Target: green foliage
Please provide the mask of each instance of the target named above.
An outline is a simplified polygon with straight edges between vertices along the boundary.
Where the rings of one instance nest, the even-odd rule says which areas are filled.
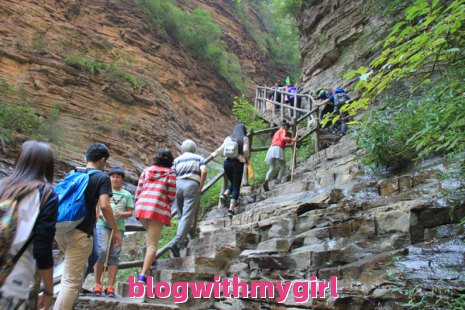
[[[25,106],[17,104],[13,104],[5,103],[0,102],[0,137],[5,141],[9,142],[15,134],[19,134],[32,137],[38,135],[41,127],[42,123],[39,117],[32,108]]]
[[[439,1],[416,0],[416,4],[406,9],[406,19],[393,26],[392,30],[385,40],[382,54],[370,63],[370,68],[361,67],[346,74],[345,79],[351,79],[357,75],[360,77],[355,89],[364,90],[361,98],[346,108],[353,115],[357,110],[367,108],[369,103],[376,99],[383,93],[401,80],[415,77],[416,87],[412,88],[412,92],[416,91],[419,86],[429,83],[431,77],[435,72],[442,73],[446,72],[448,68],[460,66],[463,55],[464,40],[463,36],[465,13],[465,5],[463,0],[455,0],[447,9],[439,6]]]
[[[55,104],[50,111],[48,111],[44,118],[47,120],[43,120],[40,130],[40,138],[48,142],[58,145],[62,143],[62,127],[60,123],[60,105]]]
[[[14,90],[14,88],[6,81],[2,79],[0,79],[0,95],[3,96],[6,94],[7,94]]]
[[[99,72],[101,72],[107,69],[107,65],[96,60],[95,58],[82,56],[78,55],[70,55],[65,58],[65,63],[68,65],[77,69],[86,71],[92,73],[90,74],[95,74]]]
[[[464,84],[465,72],[462,68],[464,56],[465,39],[463,35],[465,28],[465,0],[449,1],[451,5],[445,6],[438,0],[429,1],[417,0],[414,5],[408,7],[405,12],[405,19],[395,24],[384,42],[379,42],[384,46],[381,55],[372,61],[369,68],[363,67],[348,73],[344,78],[349,79],[360,76],[355,89],[363,90],[362,97],[341,109],[353,115],[359,110],[367,108],[370,103],[383,98],[389,91],[396,94],[396,102],[386,102],[386,107],[378,111],[368,113],[364,123],[357,131],[357,140],[368,152],[369,161],[383,165],[393,163],[398,160],[413,159],[418,156],[434,153],[459,153],[465,151],[464,135],[465,129]],[[404,84],[407,92],[399,92]]]
[[[304,0],[273,0],[273,4],[277,9],[278,7],[278,12],[284,15],[289,15],[295,18],[297,18],[300,9],[304,2]]]
[[[263,120],[257,116],[257,112],[250,102],[246,99],[244,95],[234,98],[232,111],[235,118],[238,122],[245,124],[248,129],[256,130],[265,129],[267,126]]]
[[[355,136],[360,146],[367,151],[367,162],[379,165],[391,165],[397,162],[400,163],[414,159],[419,156],[438,153],[456,154],[465,151],[465,124],[464,120],[465,112],[465,106],[461,97],[465,89],[459,85],[450,85],[447,79],[419,97],[408,100],[401,100],[389,102],[385,107],[367,112],[363,121],[355,130]]]
[[[0,139],[6,142],[13,142],[15,136],[20,135],[26,137],[40,139],[44,137],[44,130],[48,125],[34,108],[29,106],[24,103],[18,103],[15,99],[19,97],[20,95],[14,87],[2,79],[0,79]],[[26,96],[26,92],[21,92],[21,96]]]
[[[128,73],[113,65],[108,65],[105,71],[107,77],[111,80],[120,80],[128,82],[134,90],[140,90],[146,83],[144,79],[140,78]]]
[[[296,20],[294,15],[297,11],[297,6],[293,8],[289,3],[296,1],[261,0],[250,0],[246,1],[241,1],[235,5],[237,13],[247,30],[257,43],[261,52],[265,56],[270,54],[273,67],[288,70],[293,81],[299,81],[301,71],[299,46],[299,34]],[[251,22],[248,12],[253,8],[261,16],[262,27]],[[284,78],[281,76],[276,76],[272,78]],[[300,5],[298,0],[296,5]]]
[[[138,0],[137,3],[145,9],[155,25],[180,42],[202,58],[237,90],[242,91],[244,87],[241,76],[241,67],[236,55],[226,50],[226,45],[221,39],[221,28],[213,21],[209,12],[202,9],[196,9],[191,13],[184,11],[180,8],[171,0],[162,1],[154,0]]]
[[[130,84],[134,90],[139,90],[148,83],[145,80],[141,78],[128,73],[120,68],[113,64],[107,64],[99,61],[92,57],[89,57],[77,55],[70,55],[65,58],[65,63],[77,69],[86,71],[94,75],[98,73],[102,73],[110,80],[115,80],[124,81]]]
[[[315,154],[315,149],[314,142],[311,136],[304,138],[301,145],[297,150],[296,153],[297,162],[302,162],[306,161],[309,157]]]
[[[200,203],[201,213],[202,215],[207,213],[210,209],[218,204],[221,189],[222,181],[220,180],[214,184],[210,189],[202,194]],[[212,180],[222,169],[222,165],[217,162],[210,162],[208,169],[208,176],[205,184]]]

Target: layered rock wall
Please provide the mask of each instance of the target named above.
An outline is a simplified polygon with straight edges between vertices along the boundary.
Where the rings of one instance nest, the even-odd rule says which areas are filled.
[[[345,73],[362,65],[366,65],[373,56],[372,46],[381,38],[387,26],[386,17],[379,18],[372,1],[366,0],[313,0],[306,1],[300,12],[298,24],[301,33],[300,42],[301,55],[303,64],[301,81],[305,92],[313,92],[322,87],[344,87],[350,89],[352,85],[341,78]]]
[[[200,58],[161,30],[156,28],[142,9],[132,0],[107,1],[47,0],[24,1],[5,0],[0,2],[0,78],[13,85],[20,95],[17,100],[32,107],[46,119],[53,109],[60,111],[55,130],[59,139],[52,142],[62,168],[82,162],[86,145],[98,141],[108,144],[111,150],[110,166],[125,166],[129,171],[130,179],[135,180],[142,169],[150,163],[154,151],[161,146],[171,147],[175,151],[184,138],[194,138],[205,151],[213,151],[234,126],[231,116],[232,99],[237,94],[228,83],[215,72]],[[199,6],[210,11],[214,21],[221,25],[224,40],[231,45],[229,49],[237,54],[241,63],[245,80],[259,82],[266,78],[267,59],[258,53],[255,42],[235,15],[230,1],[213,1],[179,2],[191,11],[191,5]],[[69,65],[69,57],[76,55],[81,58],[88,57],[112,66],[111,70],[92,73]],[[14,158],[17,150],[8,144],[2,150],[2,158]],[[247,93],[253,93],[254,83],[248,83]],[[9,165],[6,160],[2,165]]]

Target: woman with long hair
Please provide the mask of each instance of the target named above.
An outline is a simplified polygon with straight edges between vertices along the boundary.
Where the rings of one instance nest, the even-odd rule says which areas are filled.
[[[16,256],[22,248],[26,249],[19,258],[0,289],[0,309],[16,309],[25,303],[37,267],[44,286],[44,293],[39,302],[41,308],[49,309],[53,302],[53,268],[54,264],[52,250],[52,244],[54,240],[58,209],[58,197],[51,186],[54,172],[54,158],[50,147],[45,143],[34,141],[25,141],[21,148],[11,175],[0,181],[0,201],[12,200],[18,202],[17,209],[18,218],[14,240],[8,255]]]
[[[234,209],[236,207],[239,196],[243,173],[245,164],[248,164],[249,160],[249,141],[246,128],[244,124],[239,123],[235,126],[231,135],[225,138],[224,142],[219,149],[212,153],[212,157],[216,157],[220,153],[231,148],[231,145],[237,144],[237,154],[233,155],[229,155],[225,154],[226,158],[224,162],[224,170],[229,182],[229,186],[223,194],[220,197],[224,205],[227,198],[231,196],[229,208],[228,212],[229,216],[233,216],[235,213]]]
[[[146,253],[142,269],[138,279],[139,281],[146,282],[146,277],[147,273],[154,262],[158,248],[158,244],[163,225],[170,226],[171,216],[171,207],[176,195],[176,177],[175,172],[171,169],[173,162],[173,156],[170,150],[166,148],[160,148],[154,158],[154,164],[143,171],[139,180],[135,195],[135,216],[141,223],[144,227],[147,233],[146,244]]]

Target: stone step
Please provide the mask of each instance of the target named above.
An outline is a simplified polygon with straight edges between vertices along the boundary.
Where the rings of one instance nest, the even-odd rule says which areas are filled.
[[[240,252],[240,250],[234,243],[233,245],[227,244],[204,244],[206,245],[190,246],[187,249],[186,256],[193,256],[211,258],[221,257],[221,256],[225,255],[232,258],[237,256]]]
[[[260,270],[264,269],[277,270],[292,270],[296,268],[296,262],[292,257],[287,254],[271,254],[267,253],[263,254],[259,253],[251,253],[241,259],[248,264],[250,270]]]
[[[248,230],[241,230],[230,228],[226,229],[222,229],[214,231],[207,231],[200,234],[200,238],[192,240],[189,244],[189,247],[194,246],[214,244],[224,244],[235,245],[240,248],[255,248],[259,241],[259,234],[247,231]]]
[[[259,243],[257,246],[257,250],[275,252],[288,252],[289,250],[289,242],[287,239],[273,238],[275,239],[270,239]]]
[[[100,297],[94,297],[86,296],[84,297],[79,297],[75,304],[73,309],[79,310],[96,309],[107,309],[144,310],[154,309],[161,310],[168,310],[179,309],[179,307],[173,303],[172,304],[168,304],[160,302],[148,303],[144,302],[144,298],[138,298],[116,297],[112,298]]]
[[[226,249],[220,254],[218,252],[214,258],[208,257],[190,256],[168,259],[162,259],[158,260],[157,270],[166,270],[181,271],[203,273],[211,273],[219,275],[222,275],[229,267],[230,262],[233,257],[231,256],[227,256],[226,253],[230,253],[234,252],[234,248],[231,247],[230,249]]]

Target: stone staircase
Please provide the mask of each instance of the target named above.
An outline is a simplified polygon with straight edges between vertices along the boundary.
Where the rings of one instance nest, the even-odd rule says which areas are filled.
[[[443,184],[438,175],[445,169],[442,160],[430,160],[400,175],[366,173],[357,161],[358,151],[354,142],[344,136],[339,143],[322,150],[296,169],[294,183],[271,184],[271,191],[265,192],[261,189],[244,189],[248,194],[242,197],[235,216],[229,218],[225,208],[215,208],[200,222],[198,228],[199,236],[190,242],[183,258],[160,260],[153,280],[172,283],[180,281],[214,281],[214,276],[225,278],[240,277],[240,281],[247,283],[265,281],[294,282],[309,281],[313,274],[321,280],[329,280],[331,276],[337,276],[339,298],[330,297],[313,299],[298,303],[294,300],[299,292],[291,291],[285,302],[279,303],[273,298],[228,298],[190,299],[185,303],[174,304],[173,299],[146,299],[146,303],[138,306],[159,309],[166,307],[201,309],[300,309],[304,308],[327,309],[395,309],[408,308],[409,303],[424,299],[447,295],[446,291],[455,291],[465,284],[465,247],[459,238],[465,237],[464,229],[456,223],[465,215],[465,206],[461,206],[451,209],[446,202],[435,198]],[[131,309],[135,306],[122,306],[121,309]]]

